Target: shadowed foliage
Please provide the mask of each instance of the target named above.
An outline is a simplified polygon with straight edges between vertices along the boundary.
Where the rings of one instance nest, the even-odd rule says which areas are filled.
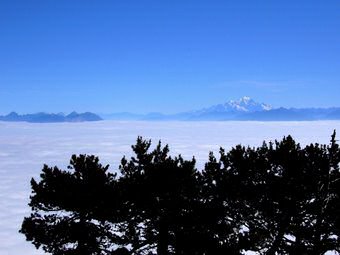
[[[151,150],[151,142],[140,137],[132,148],[135,155],[128,159],[123,157],[119,169],[119,176],[108,172],[108,166],[102,166],[97,157],[84,155],[72,156],[69,167],[67,171],[44,166],[40,181],[31,180],[32,192],[30,204],[32,214],[24,219],[20,232],[26,235],[27,240],[47,252],[58,255],[64,254],[143,255],[159,254],[200,255],[241,254],[249,250],[269,255],[280,254],[322,254],[330,250],[340,250],[340,173],[339,169],[340,151],[334,133],[329,145],[312,144],[303,148],[290,136],[273,143],[263,143],[261,147],[254,148],[238,145],[227,152],[222,147],[217,158],[210,152],[208,161],[202,171],[197,171],[194,158],[190,160],[184,160],[181,155],[175,156],[170,155],[168,145],[164,146],[159,142],[155,148]]]
[[[23,222],[21,232],[25,234],[27,239],[31,241],[37,248],[41,246],[44,251],[54,254],[106,254],[106,250],[111,246],[111,242],[117,237],[110,231],[110,226],[109,222],[115,222],[117,212],[119,209],[114,202],[116,195],[115,190],[114,175],[107,173],[108,166],[103,166],[98,163],[98,157],[82,155],[78,156],[73,155],[67,172],[56,167],[51,168],[45,165],[42,171],[41,180],[38,184],[33,178],[31,182],[32,188],[32,193],[30,205],[33,211],[30,217],[25,218]]]

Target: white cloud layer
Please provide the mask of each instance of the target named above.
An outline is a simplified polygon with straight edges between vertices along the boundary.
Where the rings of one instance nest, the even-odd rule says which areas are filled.
[[[27,123],[10,123],[0,122],[0,255],[15,255],[19,254],[32,255],[43,254],[35,250],[34,246],[26,241],[23,235],[18,233],[23,217],[30,214],[28,204],[30,192],[30,178],[38,177],[44,163],[61,167],[66,167],[72,154],[84,153],[98,155],[102,163],[111,165],[111,171],[117,169],[119,162],[123,155],[131,156],[131,146],[139,135],[153,140],[154,144],[160,139],[170,145],[170,151],[174,154],[181,154],[186,158],[191,158],[194,154],[198,162],[198,167],[201,168],[208,157],[208,152],[213,151],[217,152],[220,146],[227,149],[239,143],[246,145],[257,146],[262,144],[263,140],[271,140],[280,139],[284,136],[290,134],[303,145],[313,142],[328,143],[334,129],[340,130],[340,121],[300,122],[125,122],[105,121],[90,123],[31,124]]]

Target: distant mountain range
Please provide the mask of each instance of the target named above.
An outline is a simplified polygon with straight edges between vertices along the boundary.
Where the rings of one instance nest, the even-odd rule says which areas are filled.
[[[160,113],[138,114],[128,113],[126,112],[102,115],[103,119],[120,120],[155,120],[153,121],[165,120],[198,121],[200,120],[205,121],[211,120],[212,121],[240,120],[247,121],[297,121],[320,120],[340,120],[340,107],[326,108],[274,108],[268,104],[263,103],[259,103],[248,97],[244,97],[238,100],[232,100],[226,103],[213,106],[199,110],[168,115]]]
[[[217,121],[239,120],[242,121],[299,121],[322,120],[340,120],[340,107],[326,108],[274,108],[268,104],[263,103],[259,103],[248,97],[244,97],[238,100],[232,100],[226,103],[214,105],[210,107],[204,108],[199,110],[174,114],[164,114],[156,112],[145,114],[137,114],[126,112],[98,115],[90,112],[80,113],[73,112],[67,115],[61,113],[57,114],[41,113],[20,115],[14,112],[4,116],[0,116],[0,121],[9,121],[16,122],[21,121],[41,123],[97,121],[104,119],[109,120],[134,120],[157,121]]]
[[[11,112],[10,114],[4,116],[0,116],[0,121],[21,122],[44,123],[67,122],[75,122],[94,121],[98,121],[103,119],[99,116],[93,113],[89,112],[81,113],[73,112],[67,115],[62,114],[64,113],[53,114],[41,112],[42,113],[20,115],[15,112]]]

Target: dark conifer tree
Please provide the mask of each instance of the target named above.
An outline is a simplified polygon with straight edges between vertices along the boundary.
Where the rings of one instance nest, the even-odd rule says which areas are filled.
[[[229,182],[227,174],[223,169],[227,168],[228,162],[220,160],[218,162],[213,153],[210,153],[208,163],[206,163],[205,168],[202,172],[201,183],[201,202],[200,207],[201,213],[198,213],[197,223],[196,224],[201,227],[195,235],[201,235],[201,246],[200,254],[240,254],[241,251],[239,243],[243,241],[243,237],[239,230],[241,227],[239,214],[236,210],[235,203],[232,202],[231,195],[237,197],[237,194],[232,194],[232,183]],[[221,158],[225,158],[225,152],[221,148],[220,153]]]
[[[67,254],[110,254],[114,249],[113,245],[119,241],[119,237],[115,235],[111,228],[111,222],[115,222],[118,218],[115,216],[119,211],[119,207],[115,198],[115,180],[113,175],[107,172],[108,166],[102,166],[97,157],[84,155],[77,156],[73,155],[70,162],[69,171],[63,171],[56,167],[52,168],[45,165],[42,171],[41,179],[38,183],[35,179],[31,179],[32,191],[31,201],[29,205],[32,209],[32,214],[24,219],[20,232],[26,235],[27,240],[32,242],[37,248],[41,247],[45,251],[56,255]]]
[[[135,228],[138,242],[134,246],[133,251],[149,251],[156,250],[156,254],[160,255],[175,254],[180,254],[186,245],[182,236],[188,223],[187,221],[192,210],[192,205],[197,195],[197,173],[195,167],[195,160],[187,161],[180,156],[174,158],[168,155],[169,151],[168,146],[162,147],[160,142],[154,150],[150,151],[151,141],[146,141],[139,137],[135,146],[132,147],[136,156],[131,158],[128,162],[124,157],[120,167],[122,175],[120,179],[121,184],[127,192],[125,194],[125,207],[130,220],[128,224]]]
[[[312,144],[308,146],[303,150],[304,156],[304,174],[300,184],[304,190],[300,190],[301,203],[299,205],[298,212],[291,226],[294,239],[291,243],[292,250],[297,254],[303,252],[306,254],[323,254],[329,250],[340,250],[340,242],[339,238],[340,234],[339,224],[340,206],[340,173],[339,169],[340,157],[339,145],[336,143],[334,131],[330,145],[326,145]]]

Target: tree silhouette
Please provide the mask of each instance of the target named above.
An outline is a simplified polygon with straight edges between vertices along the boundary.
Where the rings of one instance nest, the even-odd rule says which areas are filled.
[[[202,171],[197,171],[194,158],[186,161],[180,156],[170,156],[168,145],[164,146],[159,142],[155,148],[151,150],[151,141],[138,137],[136,144],[132,148],[135,155],[129,159],[124,157],[121,161],[119,176],[109,173],[108,166],[102,166],[97,157],[84,155],[72,156],[68,171],[63,171],[56,167],[52,168],[44,165],[39,183],[32,178],[32,193],[30,205],[33,213],[24,219],[20,232],[37,247],[55,255],[68,254],[137,255],[168,255],[172,254],[185,255],[206,255],[241,254],[249,249],[266,255],[283,254],[322,254],[330,250],[340,251],[340,148],[333,133],[330,145],[311,144],[302,148],[290,135],[273,143],[264,143],[258,147],[247,147],[238,145],[228,151],[220,148],[219,159],[210,152],[208,161]]]
[[[110,254],[112,249],[112,245],[118,237],[111,231],[109,219],[111,222],[115,220],[115,215],[119,208],[115,207],[114,175],[107,173],[108,166],[102,166],[96,157],[83,155],[77,156],[73,155],[70,162],[69,171],[63,171],[56,167],[52,168],[45,165],[42,171],[41,178],[39,183],[31,179],[32,193],[30,205],[33,211],[30,217],[24,219],[20,232],[26,235],[27,240],[31,241],[37,248],[42,247],[44,251],[54,254]]]
[[[224,205],[224,218],[228,219],[228,224],[233,227],[234,233],[230,234],[226,233],[227,236],[219,235],[220,243],[224,242],[233,236],[237,236],[239,250],[251,250],[266,254],[323,254],[329,250],[339,250],[339,194],[339,147],[336,143],[334,132],[330,146],[314,144],[307,146],[303,149],[289,136],[279,142],[264,144],[260,147],[256,148],[237,146],[227,153],[221,148],[219,161],[212,155],[203,173],[206,177],[205,185],[212,186],[211,197],[218,200],[219,205]],[[229,228],[225,226],[225,231]]]
[[[127,207],[126,211],[129,215],[129,224],[133,225],[134,229],[138,228],[139,240],[144,240],[134,248],[135,249],[151,252],[155,248],[158,255],[175,254],[180,254],[184,244],[182,239],[178,237],[183,233],[188,215],[191,211],[191,205],[197,196],[197,173],[195,167],[195,160],[186,161],[180,156],[174,158],[168,155],[169,150],[168,146],[162,147],[160,142],[154,150],[150,151],[151,141],[146,141],[139,137],[136,145],[132,147],[136,156],[131,158],[128,162],[124,157],[120,167],[122,175],[119,182],[129,191],[125,193],[124,200]]]

